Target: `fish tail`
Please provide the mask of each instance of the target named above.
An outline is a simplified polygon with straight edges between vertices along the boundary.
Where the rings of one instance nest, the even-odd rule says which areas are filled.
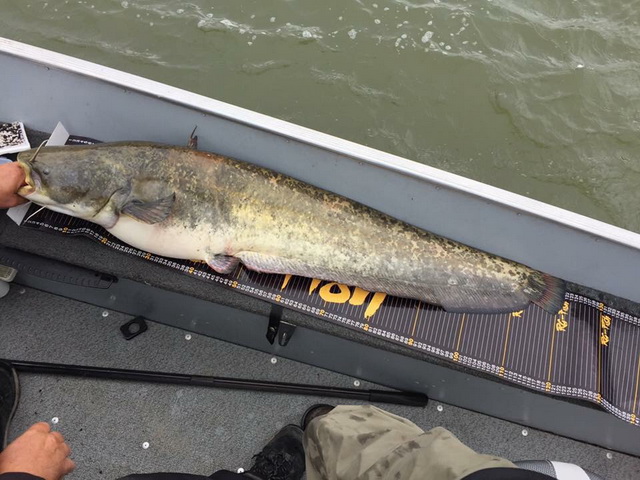
[[[566,285],[565,281],[547,274],[541,273],[540,277],[531,279],[530,283],[535,283],[538,288],[535,289],[539,292],[538,298],[532,298],[532,301],[546,311],[552,314],[556,314],[562,307],[565,299]]]

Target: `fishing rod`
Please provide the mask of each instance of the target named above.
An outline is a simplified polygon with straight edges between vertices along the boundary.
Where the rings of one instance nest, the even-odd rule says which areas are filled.
[[[3,360],[13,366],[18,372],[27,373],[47,374],[91,378],[196,386],[216,388],[246,390],[304,395],[311,395],[358,400],[374,403],[384,403],[413,406],[426,406],[429,400],[427,394],[399,391],[369,390],[316,385],[255,380],[183,374],[87,366],[11,360]]]

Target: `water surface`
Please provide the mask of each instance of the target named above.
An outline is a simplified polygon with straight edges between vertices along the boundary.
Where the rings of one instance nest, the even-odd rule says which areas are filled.
[[[553,2],[546,0],[425,1],[385,0],[270,0],[250,1],[230,0],[177,2],[165,0],[0,0],[0,35],[134,73],[409,158],[640,232],[640,2],[628,0],[589,0]]]

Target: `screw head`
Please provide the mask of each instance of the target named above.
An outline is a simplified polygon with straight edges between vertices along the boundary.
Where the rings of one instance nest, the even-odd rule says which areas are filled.
[[[57,424],[59,422],[59,418],[57,417],[53,417],[51,421],[53,425],[54,424]]]
[[[359,380],[354,380],[353,384],[354,384],[355,387],[359,387],[361,383],[360,382]]]
[[[185,340],[191,340],[192,337],[191,334],[186,334],[185,336]]]
[[[149,442],[143,442],[142,447],[144,449],[148,449],[150,445]]]
[[[442,405],[437,405],[437,407],[436,408],[438,412],[442,412],[444,409]]]
[[[524,437],[528,436],[529,433],[527,429],[523,429],[521,433],[522,433],[522,436],[526,436]]]
[[[105,310],[105,311],[102,312],[102,317],[106,317],[105,318],[109,316],[109,312]]]
[[[276,364],[278,360],[277,359],[276,357],[272,357],[270,361],[271,361],[272,364]]]

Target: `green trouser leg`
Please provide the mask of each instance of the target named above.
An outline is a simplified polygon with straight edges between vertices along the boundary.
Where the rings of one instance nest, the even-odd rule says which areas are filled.
[[[463,444],[448,430],[438,427],[426,432],[408,420],[372,406],[338,406],[328,414],[313,420],[306,429],[304,439],[306,462],[307,480],[459,480],[476,471],[487,468],[518,468],[514,464],[502,458],[477,453]]]

